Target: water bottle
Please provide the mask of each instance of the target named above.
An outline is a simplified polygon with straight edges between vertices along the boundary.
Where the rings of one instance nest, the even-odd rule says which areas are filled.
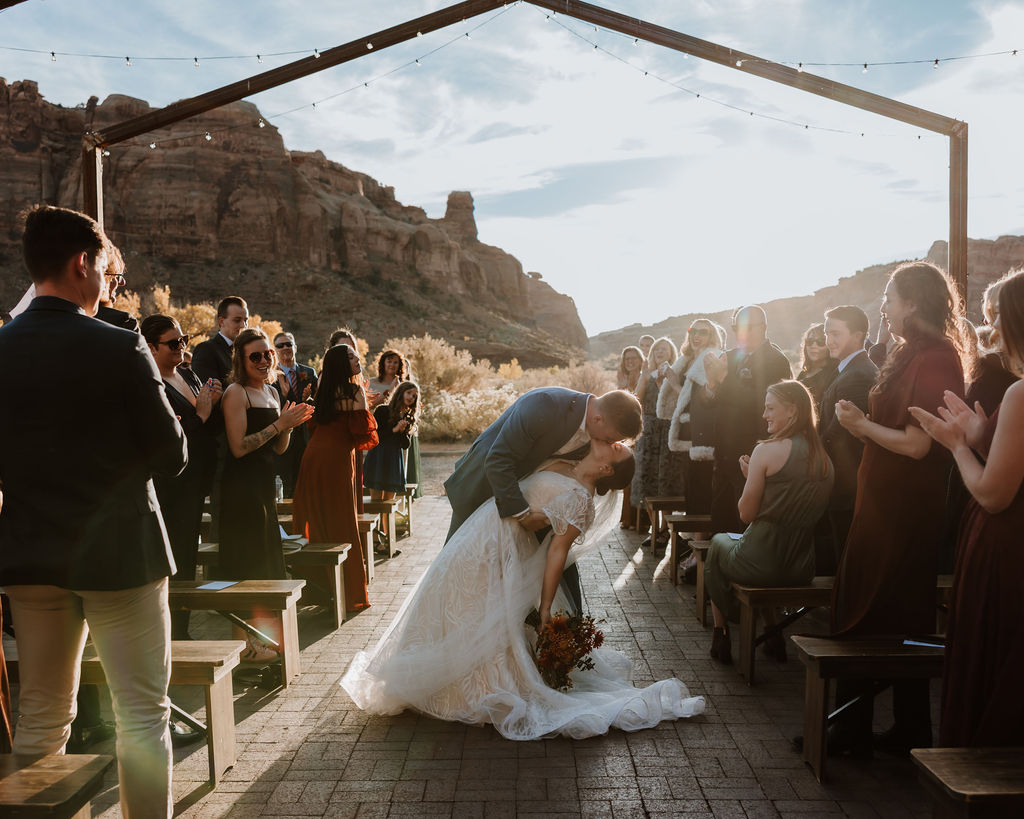
[[[275,499],[279,502],[283,500],[283,482],[280,476],[275,476]]]

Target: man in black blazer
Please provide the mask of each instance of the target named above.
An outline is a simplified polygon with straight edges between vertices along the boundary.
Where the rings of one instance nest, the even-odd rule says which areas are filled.
[[[106,262],[106,240],[98,224],[81,213],[42,205],[28,214],[23,240],[25,260],[38,294],[26,311],[0,329],[0,384],[35,384],[30,405],[7,390],[0,399],[0,474],[5,500],[0,522],[0,582],[10,599],[20,658],[20,717],[14,741],[15,754],[60,754],[70,734],[78,670],[88,632],[103,663],[116,712],[121,806],[126,815],[171,815],[171,746],[168,732],[169,630],[167,583],[174,566],[151,474],[178,474],[187,462],[186,440],[166,398],[160,376],[142,336],[95,320]],[[108,378],[96,379],[94,366],[101,361]]]
[[[845,305],[828,310],[825,315],[825,329],[826,341],[832,359],[838,362],[839,373],[824,393],[819,421],[819,434],[835,469],[835,480],[827,511],[831,528],[837,566],[843,550],[852,519],[857,489],[857,476],[864,444],[844,428],[836,418],[835,406],[839,401],[853,402],[865,413],[868,409],[868,395],[877,378],[878,370],[863,347],[869,328],[868,316],[857,306]]]
[[[296,358],[298,351],[294,336],[288,332],[281,332],[273,340],[277,354],[280,373],[273,386],[278,393],[282,407],[286,401],[297,403],[305,402],[315,395],[317,384],[316,372],[310,367],[297,363]],[[292,430],[288,449],[276,458],[278,473],[282,479],[284,496],[292,499],[301,462],[308,440],[308,434],[305,424]]]
[[[519,398],[475,440],[472,446],[459,460],[444,486],[454,512],[446,542],[478,507],[493,497],[501,518],[515,518],[528,531],[539,532],[550,524],[542,511],[531,509],[519,486],[519,481],[533,472],[547,459],[556,456],[578,459],[586,453],[591,437],[612,442],[635,438],[641,430],[641,407],[634,395],[617,389],[599,397],[558,387],[534,389]],[[577,567],[569,566],[563,576],[578,611],[583,608]]]
[[[193,350],[192,369],[203,383],[211,378],[219,380],[225,389],[228,384],[228,377],[231,371],[233,344],[239,333],[248,326],[249,314],[245,300],[237,296],[230,296],[221,300],[217,309],[218,334],[201,343]]]

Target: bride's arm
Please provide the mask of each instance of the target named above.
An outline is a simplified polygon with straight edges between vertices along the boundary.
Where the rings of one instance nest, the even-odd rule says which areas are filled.
[[[570,548],[581,531],[570,524],[563,534],[553,536],[548,548],[542,588],[541,603],[539,611],[541,620],[541,631],[546,628],[551,618],[551,605],[564,570],[567,556]]]

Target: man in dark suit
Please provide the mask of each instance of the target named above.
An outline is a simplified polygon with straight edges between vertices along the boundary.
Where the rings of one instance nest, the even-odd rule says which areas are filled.
[[[316,392],[317,378],[315,370],[296,361],[298,349],[293,335],[287,331],[276,335],[273,342],[277,352],[280,374],[273,386],[279,394],[282,407],[286,401],[299,403],[308,401]],[[282,479],[284,496],[292,499],[302,458],[308,439],[307,427],[303,425],[293,429],[288,448],[284,453],[276,458],[278,473]]]
[[[611,391],[599,397],[558,387],[534,389],[519,398],[475,440],[470,449],[459,460],[444,486],[454,512],[446,542],[478,507],[493,497],[501,518],[514,518],[529,531],[538,532],[550,525],[544,513],[530,508],[519,487],[519,481],[533,472],[548,458],[560,456],[576,460],[585,455],[591,437],[611,442],[635,438],[641,430],[641,408],[635,396],[623,390]],[[577,567],[571,565],[563,575],[578,611],[583,609]]]
[[[229,296],[220,301],[217,310],[218,333],[211,338],[201,343],[193,350],[192,369],[201,380],[218,379],[226,389],[231,369],[233,344],[239,333],[248,326],[249,314],[245,300],[237,296]]]
[[[746,482],[739,465],[739,457],[750,455],[757,441],[767,437],[767,425],[763,417],[766,389],[777,381],[792,379],[792,371],[788,360],[779,348],[770,342],[767,335],[767,318],[763,308],[754,305],[739,308],[734,315],[732,325],[737,341],[737,347],[729,350],[720,358],[708,358],[706,366],[709,392],[714,396],[715,428],[715,461],[712,495],[712,527],[715,532],[742,532],[746,528],[739,516],[737,505]]]
[[[79,668],[87,634],[91,636],[106,673],[117,719],[120,796],[124,815],[172,815],[168,685],[170,645],[167,578],[175,568],[150,474],[178,474],[186,463],[186,439],[166,399],[160,375],[141,336],[95,320],[106,262],[106,240],[98,224],[81,213],[42,205],[28,214],[23,240],[25,260],[38,294],[26,311],[0,329],[0,384],[35,383],[31,407],[7,392],[0,401],[0,477],[5,497],[0,523],[0,582],[10,598],[20,660],[20,717],[14,741],[15,754],[60,754],[70,733]],[[110,378],[99,379],[85,362],[101,362]]]
[[[844,305],[828,310],[825,315],[825,329],[826,341],[832,359],[838,362],[838,375],[824,393],[819,421],[819,434],[835,469],[835,480],[827,511],[832,534],[837,566],[843,550],[852,519],[857,487],[857,476],[864,444],[844,428],[836,418],[836,404],[841,401],[850,401],[867,413],[869,393],[877,378],[878,370],[863,347],[869,328],[868,316],[858,306]]]

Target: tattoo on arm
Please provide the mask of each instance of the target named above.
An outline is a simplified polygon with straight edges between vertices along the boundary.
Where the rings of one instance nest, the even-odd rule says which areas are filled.
[[[243,451],[247,454],[258,449],[276,437],[279,433],[273,424],[258,432],[243,437],[242,444]]]

